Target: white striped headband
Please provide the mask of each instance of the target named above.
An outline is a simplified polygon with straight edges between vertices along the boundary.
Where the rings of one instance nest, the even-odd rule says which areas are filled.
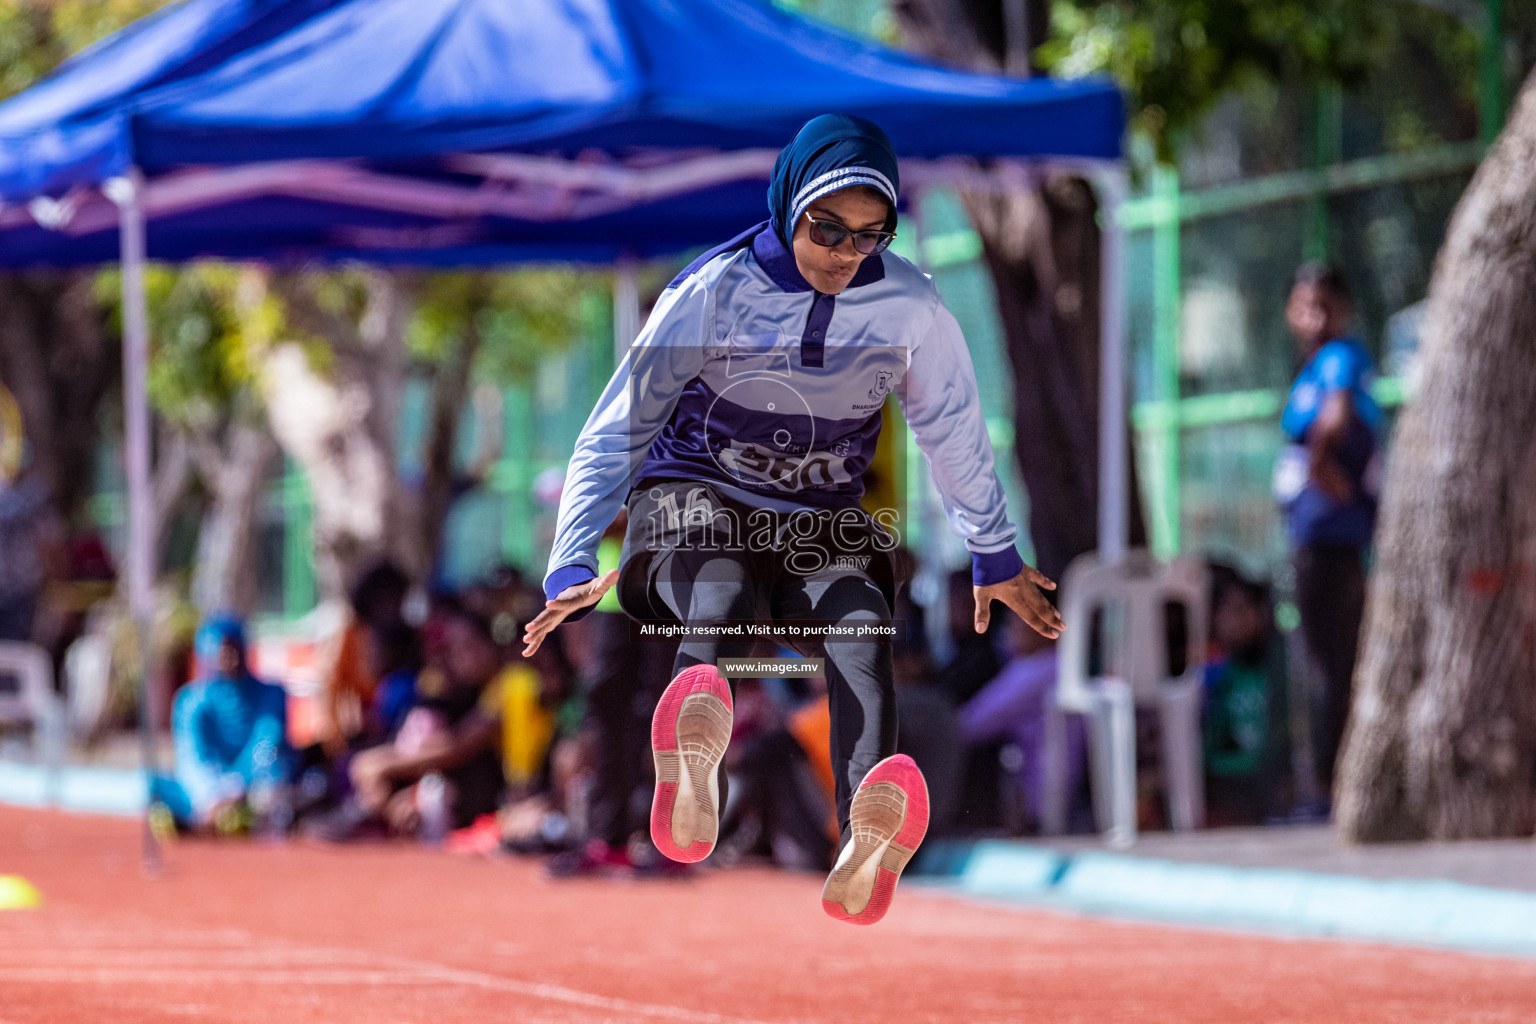
[[[880,172],[872,168],[860,166],[851,166],[832,170],[817,177],[802,187],[795,196],[792,205],[792,214],[789,220],[790,229],[813,202],[826,194],[857,185],[865,185],[873,187],[885,196],[894,210],[897,204],[895,190],[888,178]]]

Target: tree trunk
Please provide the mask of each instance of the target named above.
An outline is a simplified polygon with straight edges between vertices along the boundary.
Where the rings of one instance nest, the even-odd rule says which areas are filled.
[[[98,417],[102,399],[120,380],[120,340],[106,329],[103,312],[94,295],[94,272],[45,272],[0,275],[0,379],[13,394],[20,408],[32,460],[41,472],[57,512],[68,521],[89,495],[99,438]]]
[[[307,351],[295,342],[276,345],[263,367],[263,388],[269,420],[281,447],[300,465],[308,484],[312,504],[316,577],[322,599],[341,598],[364,565],[387,554],[386,526],[393,482],[392,448],[386,448],[368,428],[365,415],[373,396],[357,381],[327,380],[313,369]]]
[[[160,441],[154,454],[151,487],[153,540],[154,550],[163,564],[167,547],[178,512],[193,480],[192,445],[184,433],[168,426],[162,421],[157,424]]]
[[[462,412],[469,397],[471,372],[482,341],[476,322],[484,302],[475,301],[467,313],[465,331],[443,366],[439,367],[433,383],[430,431],[422,462],[418,542],[429,573],[436,571],[445,524],[455,496],[461,485],[454,464]]]
[[[1074,175],[1050,174],[1005,191],[964,193],[962,197],[983,245],[983,254],[993,279],[1014,383],[1015,454],[1029,501],[1029,525],[1037,569],[1058,580],[1073,557],[1097,548],[1100,307],[1098,205],[1089,184]],[[1002,5],[984,0],[893,0],[892,6],[909,40],[919,51],[977,69],[998,71],[1006,51]],[[1134,444],[1127,444],[1131,469],[1128,512],[1130,544],[1143,546],[1147,540],[1134,468]],[[1028,3],[1029,37],[1034,45],[1046,39],[1045,3]]]
[[[200,524],[191,598],[202,614],[229,611],[248,617],[255,609],[258,595],[256,545],[260,500],[278,449],[276,440],[264,426],[236,422],[228,427],[225,445],[217,448],[210,438],[199,445],[199,472],[213,496]]]
[[[281,447],[301,466],[310,490],[313,511],[316,575],[322,600],[341,598],[359,573],[378,559],[389,558],[415,580],[425,579],[432,555],[422,544],[420,491],[399,479],[396,438],[408,369],[406,333],[416,294],[411,277],[392,272],[370,271],[367,276],[368,306],[357,322],[319,307],[304,281],[286,277],[275,281],[291,319],[310,333],[327,339],[335,358],[327,373],[318,372],[303,345],[291,342],[275,345],[263,367],[262,390],[271,427]]]
[[[1536,829],[1536,440],[1536,175],[1536,76],[1531,75],[1505,130],[1461,200],[1437,260],[1420,352],[1422,386],[1400,417],[1386,479],[1352,718],[1340,768],[1338,817],[1343,836],[1357,842],[1531,835]]]

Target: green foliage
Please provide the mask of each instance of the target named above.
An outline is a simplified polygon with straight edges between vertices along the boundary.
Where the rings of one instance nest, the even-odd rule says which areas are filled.
[[[250,405],[257,379],[256,370],[262,354],[283,329],[282,306],[249,276],[259,272],[225,263],[202,262],[175,269],[158,266],[147,267],[145,285],[152,346],[147,384],[152,405],[166,420],[183,425],[216,423],[232,410]],[[116,270],[102,272],[97,279],[97,298],[119,318],[120,277]]]
[[[1026,0],[1049,7],[1051,35],[1036,51],[1036,63],[1055,77],[1109,74],[1126,86],[1132,133],[1150,140],[1164,161],[1201,127],[1210,111],[1232,92],[1242,94],[1257,135],[1265,133],[1262,108],[1288,107],[1278,117],[1309,109],[1318,91],[1334,84],[1366,103],[1381,122],[1380,149],[1397,152],[1466,136],[1465,124],[1475,118],[1482,39],[1481,0]],[[779,6],[897,46],[903,45],[893,14],[901,0],[773,0]],[[973,21],[972,26],[996,58],[1003,29],[1002,0],[958,0],[951,9]],[[1505,1],[1506,23],[1512,26],[1536,6]],[[1302,138],[1279,124],[1272,146],[1295,148]]]
[[[0,4],[0,100],[20,91],[70,57],[101,38],[165,5],[168,0],[9,0]]]
[[[1132,126],[1156,141],[1161,155],[1168,155],[1177,136],[1192,129],[1220,98],[1231,89],[1284,79],[1312,82],[1331,81],[1350,87],[1359,85],[1376,65],[1390,37],[1393,4],[1340,0],[1052,0],[1052,37],[1038,51],[1039,60],[1054,76],[1074,77],[1092,73],[1110,73],[1129,89]]]
[[[1479,21],[1460,20],[1449,11],[1422,3],[1395,3],[1392,41],[1369,85],[1370,99],[1382,113],[1384,147],[1390,151],[1405,152],[1454,139],[1470,138],[1476,129],[1480,86],[1480,71],[1484,42]],[[1458,121],[1462,131],[1446,130]]]
[[[471,326],[479,334],[480,346],[476,366],[477,376],[502,385],[530,380],[540,360],[565,348],[582,335],[582,295],[602,285],[604,279],[596,275],[554,270],[528,270],[515,272],[435,274],[426,281],[408,335],[412,355],[429,363],[440,363],[454,352]]]

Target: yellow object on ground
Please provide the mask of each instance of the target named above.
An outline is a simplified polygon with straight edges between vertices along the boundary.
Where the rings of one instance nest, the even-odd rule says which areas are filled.
[[[24,879],[15,875],[0,875],[0,910],[27,909],[37,907],[41,901],[39,892]]]

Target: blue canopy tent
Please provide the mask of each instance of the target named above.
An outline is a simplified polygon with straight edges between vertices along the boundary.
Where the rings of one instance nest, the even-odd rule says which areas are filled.
[[[130,569],[136,614],[147,615],[149,590],[148,416],[143,387],[147,344],[142,282],[143,260],[215,256],[277,260],[344,258],[431,264],[490,264],[524,260],[610,261],[712,244],[763,217],[763,187],[774,154],[809,117],[831,110],[867,115],[887,129],[903,160],[903,179],[914,188],[959,177],[986,178],[971,158],[1075,164],[1093,177],[1107,210],[1123,198],[1121,96],[1109,81],[1024,80],[959,71],[847,35],[752,0],[189,0],[124,30],[0,107],[0,267],[122,260],[129,457]],[[1117,558],[1125,540],[1124,385],[1119,232],[1110,225],[1104,251],[1101,549]]]
[[[80,52],[23,93],[0,104],[0,205],[59,193],[74,185],[94,185],[123,170],[124,108],[135,96],[203,73],[283,33],[317,13],[336,4],[336,0],[208,0],[171,5]]]
[[[1106,82],[1025,81],[959,72],[833,31],[752,0],[587,0],[514,3],[500,0],[192,0],[121,35],[0,108],[0,202],[32,201],[27,209],[0,210],[0,266],[101,261],[116,254],[116,212],[89,187],[135,167],[148,178],[149,245],[157,259],[206,255],[292,259],[353,257],[444,264],[543,259],[612,261],[622,250],[643,256],[710,244],[760,217],[762,182],[773,154],[808,117],[831,108],[862,113],[883,124],[905,159],[955,156],[1116,159],[1122,130],[1119,92]],[[152,66],[157,39],[167,66]]]

